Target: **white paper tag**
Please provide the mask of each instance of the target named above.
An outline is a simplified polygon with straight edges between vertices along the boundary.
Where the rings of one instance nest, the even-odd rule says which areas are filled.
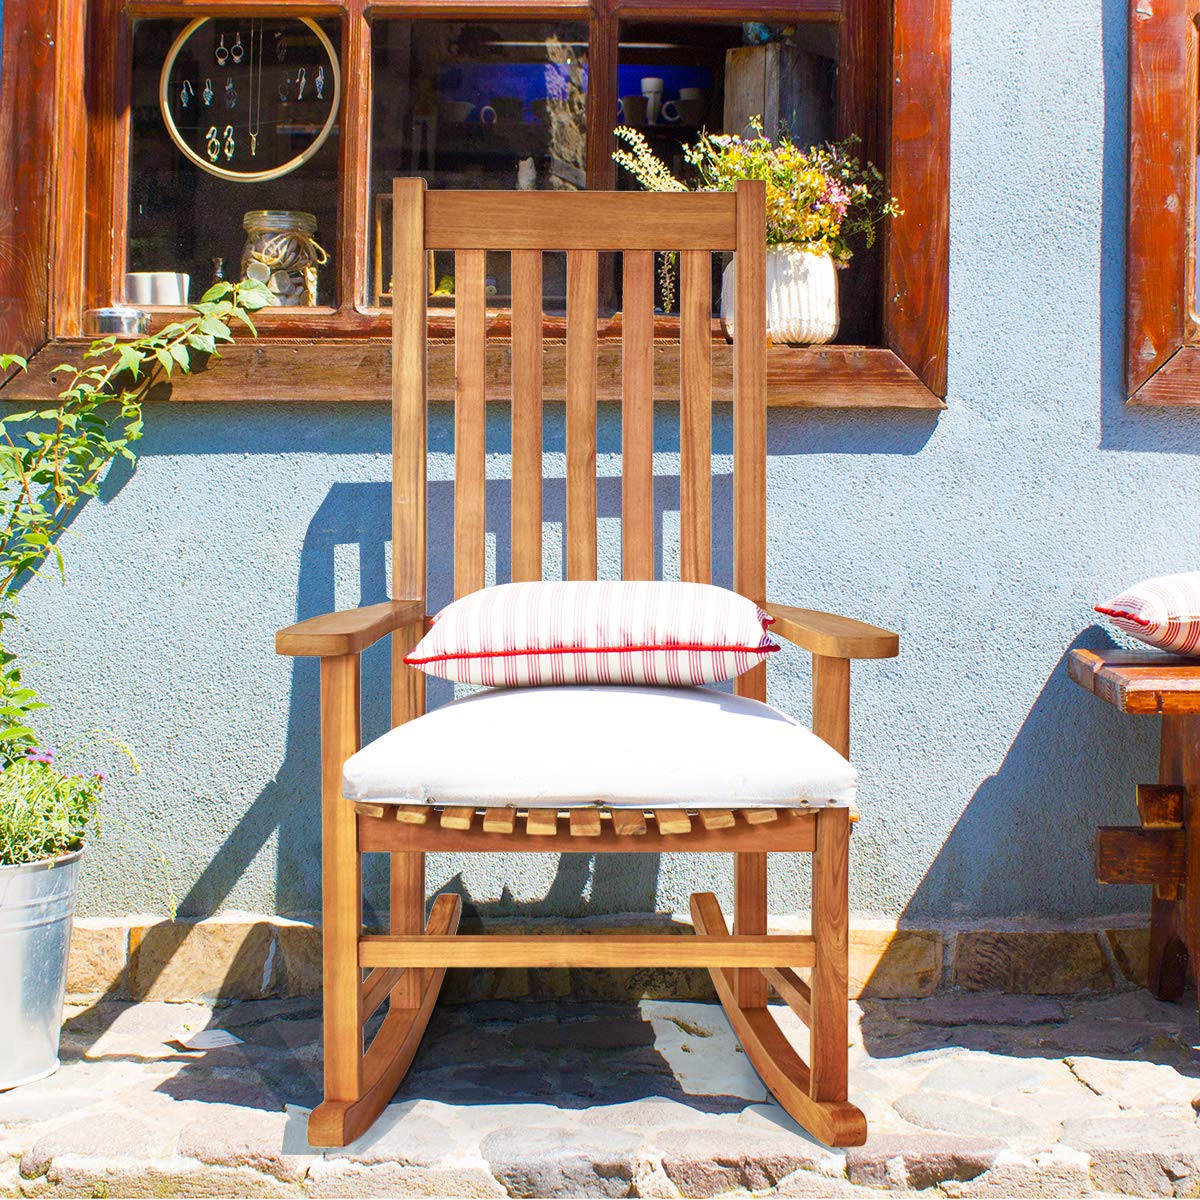
[[[171,1040],[185,1049],[200,1051],[223,1048],[244,1043],[242,1039],[223,1029],[206,1029],[191,1033],[186,1033]]]

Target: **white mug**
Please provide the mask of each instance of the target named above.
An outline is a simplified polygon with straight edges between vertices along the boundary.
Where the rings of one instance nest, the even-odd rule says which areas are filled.
[[[126,301],[131,304],[142,305],[154,304],[154,272],[135,272],[126,274]]]
[[[480,110],[479,119],[482,124],[491,124],[496,122],[497,118],[497,114],[494,108],[490,105],[484,105]]]
[[[190,278],[188,274],[167,272],[153,272],[152,277],[152,304],[175,307],[186,306],[188,302],[190,286]]]
[[[649,125],[658,123],[662,101],[664,83],[661,78],[651,77],[646,77],[641,79],[641,90],[647,101],[647,113],[646,120]]]

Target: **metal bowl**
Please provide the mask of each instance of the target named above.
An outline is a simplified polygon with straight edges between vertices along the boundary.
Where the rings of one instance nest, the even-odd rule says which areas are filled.
[[[84,315],[84,329],[86,334],[90,336],[116,335],[121,336],[138,336],[148,333],[150,329],[150,313],[133,307],[114,307],[87,310]]]

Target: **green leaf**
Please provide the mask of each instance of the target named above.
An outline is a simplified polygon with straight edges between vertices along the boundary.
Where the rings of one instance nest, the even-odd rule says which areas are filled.
[[[221,281],[212,285],[204,294],[201,298],[201,303],[206,304],[214,303],[228,296],[233,290],[233,285],[227,281]]]
[[[141,374],[142,358],[140,351],[132,344],[121,344],[115,347],[120,362],[121,368],[130,372],[136,378]]]
[[[187,347],[178,343],[170,347],[170,353],[175,362],[185,371],[190,371],[190,356]]]
[[[215,353],[216,347],[215,339],[207,334],[197,333],[189,336],[188,341],[188,345],[194,349],[198,350],[211,355]]]
[[[255,312],[272,304],[272,295],[264,285],[252,281],[253,285],[245,284],[239,294],[239,306],[250,312]]]
[[[0,370],[7,371],[12,367],[15,366],[22,370],[26,370],[28,365],[27,360],[21,356],[13,354],[0,354]]]
[[[231,340],[232,336],[228,324],[214,316],[207,316],[199,324],[199,332],[213,337],[218,340]]]
[[[157,360],[166,372],[169,377],[175,364],[175,360],[170,352],[161,346],[155,349],[155,353]]]
[[[248,328],[255,337],[258,337],[258,332],[248,313],[242,309],[234,308],[230,315],[239,321]]]

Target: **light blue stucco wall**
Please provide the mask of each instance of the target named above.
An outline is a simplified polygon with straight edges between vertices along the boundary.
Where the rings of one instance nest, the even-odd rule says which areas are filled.
[[[769,428],[770,594],[787,602],[847,611],[901,630],[903,658],[855,667],[854,754],[862,772],[862,822],[854,839],[853,903],[859,914],[902,915],[918,920],[1027,915],[1067,919],[1145,906],[1145,892],[1095,886],[1090,849],[1095,825],[1130,820],[1135,782],[1154,777],[1156,721],[1121,718],[1067,682],[1063,656],[1071,646],[1108,644],[1090,611],[1095,600],[1142,576],[1197,566],[1200,418],[1186,411],[1134,412],[1121,402],[1126,0],[978,4],[961,0],[954,6],[949,397],[945,414],[771,412]],[[388,420],[382,407],[242,406],[153,406],[137,471],[116,476],[68,532],[69,585],[42,579],[24,593],[21,644],[53,709],[55,736],[100,723],[136,745],[145,773],[113,785],[110,822],[87,867],[84,911],[107,914],[163,908],[150,840],[165,851],[184,914],[235,908],[296,914],[314,910],[318,898],[316,666],[274,657],[272,631],[300,617],[385,596]],[[552,858],[432,861],[431,884],[456,887],[486,907],[528,911],[682,908],[697,885],[728,893],[728,865],[720,860]],[[805,714],[808,665],[791,650],[773,668],[771,699]],[[440,412],[432,435],[435,519],[445,522],[450,413]],[[382,731],[386,665],[378,650],[367,657],[368,734]],[[661,410],[660,502],[670,511],[676,489],[670,410]],[[778,863],[771,906],[779,911],[804,902],[794,863]],[[613,474],[620,426],[609,411],[602,430],[602,471]],[[490,441],[499,474],[507,439],[497,411]],[[562,512],[561,483],[549,490],[547,520]],[[561,411],[547,434],[552,453],[562,451]],[[728,527],[728,477],[715,490]],[[503,504],[495,505],[490,525],[504,529]]]

